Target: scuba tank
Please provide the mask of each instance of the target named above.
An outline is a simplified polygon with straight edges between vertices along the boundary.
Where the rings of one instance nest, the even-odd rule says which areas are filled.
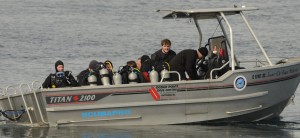
[[[113,76],[113,79],[114,85],[118,85],[122,84],[122,77],[119,72],[115,72]]]
[[[152,70],[149,75],[150,79],[150,81],[151,83],[156,82],[158,82],[158,78],[159,80],[158,76],[159,78],[158,73],[155,69],[153,65]]]
[[[161,78],[162,76],[163,78],[162,77],[163,81],[169,81],[170,79],[170,73],[169,75],[167,68],[166,70],[165,66],[163,66],[163,69],[160,74],[161,74]]]
[[[129,82],[129,84],[138,83],[137,80],[138,77],[136,73],[134,73],[133,69],[131,66],[131,71],[128,76]]]
[[[91,73],[88,78],[88,82],[90,85],[91,86],[97,86],[97,79],[95,75]]]
[[[99,71],[101,79],[102,84],[105,85],[110,85],[110,81],[109,74],[108,70],[105,68],[103,64],[101,64],[101,69]]]

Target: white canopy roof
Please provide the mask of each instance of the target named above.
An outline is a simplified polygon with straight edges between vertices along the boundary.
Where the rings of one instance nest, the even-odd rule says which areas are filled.
[[[181,10],[158,10],[158,12],[161,11],[167,11],[171,13],[169,13],[162,18],[165,19],[182,18],[187,18],[196,17],[199,19],[207,19],[216,18],[216,15],[219,15],[220,12],[222,12],[226,15],[231,15],[238,14],[242,11],[245,11],[258,10],[258,8],[252,7],[238,7],[234,8],[219,8],[201,9]]]

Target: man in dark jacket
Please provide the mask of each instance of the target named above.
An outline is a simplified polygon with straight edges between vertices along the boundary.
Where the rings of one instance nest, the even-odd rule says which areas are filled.
[[[71,71],[64,71],[64,65],[62,61],[60,60],[59,60],[55,63],[55,67],[56,73],[54,74],[50,74],[46,79],[43,84],[42,83],[43,88],[52,88],[69,87],[74,87],[78,86],[78,84],[74,77],[72,76]]]
[[[199,78],[196,71],[196,63],[197,59],[201,60],[201,59],[206,57],[208,53],[208,50],[204,47],[202,47],[197,50],[194,50],[190,49],[184,50],[178,53],[170,62],[171,71],[178,71],[180,75],[182,80],[187,80],[185,73],[186,71],[190,79],[193,80],[199,79]],[[178,81],[179,79],[177,74],[171,74],[172,80],[174,81]]]

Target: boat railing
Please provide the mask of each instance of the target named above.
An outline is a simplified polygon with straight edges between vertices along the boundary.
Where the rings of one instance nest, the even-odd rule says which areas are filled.
[[[254,63],[254,67],[268,66],[266,65],[268,65],[268,61],[263,60],[259,60],[258,59],[254,60],[246,60],[240,61],[237,63],[242,64],[248,64],[249,66],[250,63]]]
[[[168,71],[164,73],[163,74],[161,78],[160,83],[162,83],[165,78],[166,75],[169,74],[177,74],[178,76],[179,81],[178,79],[179,82],[181,79],[181,77],[178,71]]]
[[[11,101],[9,90],[11,89],[15,90],[13,92],[13,94],[17,94],[17,90],[15,86],[14,88],[14,85],[11,85],[7,86],[4,92],[4,95],[7,96],[8,102],[9,102],[10,110],[14,110],[12,103],[12,99]],[[13,115],[15,117],[16,117],[14,113]]]
[[[31,91],[31,87],[27,84],[23,83],[21,83],[19,87],[20,93],[24,104],[25,108],[26,111],[31,125],[33,125],[33,122],[31,116],[29,112],[29,107],[28,109],[27,103],[25,99],[24,94],[22,88],[24,86],[28,86],[26,87],[30,90],[28,91]]]
[[[211,70],[210,75],[210,79],[213,79],[213,72],[216,71],[221,70],[225,67],[231,62],[229,61],[227,62],[222,66],[219,68],[215,68]]]
[[[5,94],[3,89],[1,87],[0,89],[1,95],[4,96]]]
[[[37,97],[36,92],[35,86],[38,86],[38,88],[42,88],[42,83],[39,81],[34,81],[31,83],[32,89],[32,91],[34,95],[35,101],[37,105],[38,109],[41,119],[44,124],[48,124],[49,123],[45,121],[44,118],[44,117],[41,110],[40,104]]]

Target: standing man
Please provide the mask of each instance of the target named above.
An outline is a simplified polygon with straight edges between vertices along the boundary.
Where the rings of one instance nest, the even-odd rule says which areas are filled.
[[[186,71],[188,75],[190,80],[194,80],[199,79],[199,76],[197,74],[196,67],[196,63],[197,59],[201,60],[201,59],[206,57],[208,53],[208,52],[207,48],[203,47],[202,47],[197,50],[187,49],[180,52],[172,59],[170,63],[171,71],[178,71],[180,75],[182,80],[187,80],[185,73]],[[179,79],[177,74],[171,74],[172,80],[174,81],[178,81]]]

